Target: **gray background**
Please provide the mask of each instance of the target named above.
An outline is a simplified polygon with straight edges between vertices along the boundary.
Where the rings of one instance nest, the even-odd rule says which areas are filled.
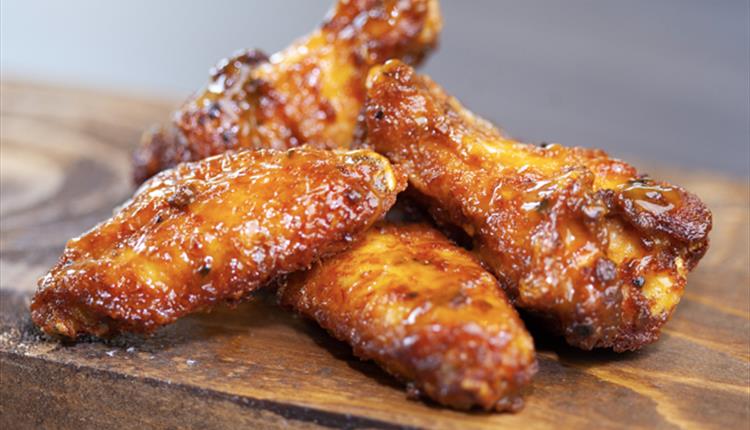
[[[568,145],[600,147],[619,157],[720,171],[730,175],[750,175],[750,6],[747,0],[540,0],[474,1],[442,0],[445,22],[441,48],[423,69],[476,112],[504,127],[510,134],[531,141],[556,141]],[[218,59],[244,47],[258,47],[273,53],[318,24],[333,0],[218,1],[136,0],[116,2],[88,0],[1,0],[1,69],[3,78],[30,79],[179,99],[198,89],[206,81],[207,71]]]

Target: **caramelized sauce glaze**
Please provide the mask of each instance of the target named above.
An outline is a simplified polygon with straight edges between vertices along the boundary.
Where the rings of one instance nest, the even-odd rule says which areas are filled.
[[[408,175],[412,193],[426,205],[438,223],[458,226],[474,239],[476,251],[499,278],[515,305],[540,317],[565,336],[568,342],[582,348],[611,347],[618,351],[636,349],[657,339],[661,327],[676,307],[686,282],[687,272],[695,266],[707,249],[711,218],[709,210],[697,197],[678,187],[640,176],[632,166],[608,157],[603,151],[564,147],[558,144],[538,146],[513,141],[486,121],[473,115],[427,77],[417,75],[410,66],[394,60],[372,70],[367,85],[366,119],[369,145],[402,167]]]

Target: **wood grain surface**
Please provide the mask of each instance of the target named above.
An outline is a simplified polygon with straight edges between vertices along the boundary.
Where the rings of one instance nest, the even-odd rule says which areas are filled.
[[[715,213],[711,249],[689,280],[686,294],[659,342],[635,353],[581,352],[533,330],[541,368],[527,396],[526,408],[518,414],[461,413],[421,401],[407,400],[403,387],[373,364],[354,359],[348,346],[330,338],[321,329],[278,308],[270,298],[261,296],[251,303],[185,319],[146,338],[124,336],[107,342],[89,340],[67,345],[45,338],[31,325],[27,307],[37,279],[55,262],[66,240],[95,225],[131,194],[129,152],[146,126],[167,117],[171,103],[110,95],[97,92],[17,83],[1,84],[0,145],[0,428],[173,428],[300,427],[390,428],[399,427],[455,428],[626,428],[747,428],[750,417],[750,192],[746,178],[728,179],[719,174],[650,167],[650,174],[681,184],[701,196]]]

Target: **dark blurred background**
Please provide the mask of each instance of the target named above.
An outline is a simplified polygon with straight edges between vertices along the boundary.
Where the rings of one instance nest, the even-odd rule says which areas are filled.
[[[523,0],[441,1],[445,23],[440,49],[423,69],[472,109],[506,129],[511,135],[530,141],[556,141],[564,144],[603,148],[621,158],[713,170],[736,176],[750,176],[750,3],[745,0]],[[221,58],[243,47],[257,47],[272,53],[317,26],[334,0],[215,1],[141,0],[106,2],[91,0],[1,0],[1,70],[3,79],[37,80],[173,99],[177,102],[206,83],[208,69]]]

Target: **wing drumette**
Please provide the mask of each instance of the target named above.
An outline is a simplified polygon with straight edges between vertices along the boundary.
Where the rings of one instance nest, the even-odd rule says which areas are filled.
[[[517,410],[523,405],[521,390],[536,371],[533,341],[494,277],[468,252],[454,245],[439,232],[425,224],[397,225],[382,223],[370,230],[348,250],[316,264],[310,271],[293,274],[278,292],[282,303],[315,320],[334,336],[351,344],[359,358],[374,360],[390,373],[409,384],[412,389],[442,404],[462,409],[478,406],[486,410]]]
[[[249,51],[224,61],[216,68],[207,87],[186,102],[174,115],[172,123],[146,133],[134,156],[135,180],[139,183],[159,171],[185,161],[197,160],[232,149],[283,149],[308,144],[321,148],[349,148],[355,133],[356,122],[364,101],[364,82],[369,68],[392,58],[401,58],[413,63],[420,61],[435,44],[441,27],[441,20],[437,0],[340,0],[321,27],[308,36],[269,58],[257,51]]]
[[[46,332],[71,337],[86,333],[103,336],[123,331],[149,332],[193,311],[205,310],[218,303],[238,300],[279,275],[308,267],[319,258],[341,250],[382,216],[394,202],[404,184],[385,158],[370,151],[341,152],[300,148],[287,151],[245,151],[212,157],[199,162],[182,164],[151,179],[110,219],[68,243],[60,260],[40,282],[31,307],[33,321]]]
[[[511,140],[487,122],[469,112],[427,77],[416,75],[412,68],[395,60],[373,70],[369,76],[366,115],[369,144],[405,169],[411,186],[439,222],[459,227],[475,240],[476,251],[500,279],[516,306],[543,318],[562,332],[569,343],[583,348],[610,347],[618,351],[635,349],[654,341],[680,299],[688,274],[707,250],[711,213],[697,197],[678,187],[641,176],[629,164],[610,158],[602,151],[549,145],[540,147]]]

